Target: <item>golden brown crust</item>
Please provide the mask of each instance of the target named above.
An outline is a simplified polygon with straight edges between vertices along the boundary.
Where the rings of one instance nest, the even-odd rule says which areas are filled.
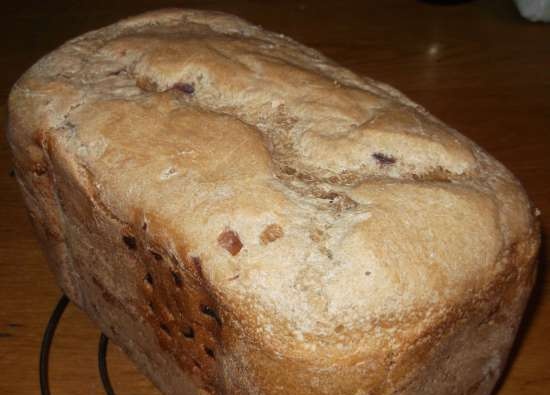
[[[175,393],[177,386],[201,387],[212,392],[234,394],[415,394],[458,393],[487,394],[498,376],[531,286],[538,232],[532,208],[521,186],[499,162],[392,88],[345,70],[312,49],[226,14],[184,10],[165,10],[138,16],[72,40],[36,64],[17,83],[10,97],[10,140],[23,193],[62,287],[110,333],[166,393]],[[106,263],[111,250],[117,253],[119,274]],[[445,376],[467,363],[474,366],[451,378]],[[119,323],[131,341],[110,328]],[[94,259],[104,263],[100,270],[86,262]],[[506,294],[510,304],[495,303]]]

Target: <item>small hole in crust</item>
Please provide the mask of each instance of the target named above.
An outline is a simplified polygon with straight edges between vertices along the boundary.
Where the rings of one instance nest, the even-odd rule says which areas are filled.
[[[171,273],[174,283],[177,288],[181,288],[183,284],[183,281],[181,275],[177,272],[172,270]]]
[[[204,346],[204,350],[207,355],[213,359],[215,359],[215,354],[214,350],[213,350],[210,348],[206,346]]]
[[[334,330],[337,333],[341,333],[345,329],[344,325],[340,324],[341,325],[336,326]]]
[[[41,163],[35,163],[33,166],[32,170],[37,176],[41,176],[47,173],[47,168],[45,164]]]
[[[123,241],[130,250],[136,250],[137,248],[137,242],[136,238],[130,235],[123,235],[122,238]]]
[[[181,331],[182,336],[188,339],[192,339],[195,337],[195,333],[193,327],[189,326],[185,326]]]
[[[171,336],[170,330],[166,324],[162,323],[160,324],[160,328],[166,335]]]
[[[156,252],[157,251],[150,250],[149,251],[153,257],[154,257],[156,261],[162,261],[163,259],[162,255]]]
[[[196,368],[197,367],[198,369],[202,369],[202,367],[200,363],[196,360],[193,357],[192,360]]]
[[[147,273],[144,278],[144,288],[147,293],[152,293],[153,291],[154,280],[151,274],[152,273]]]
[[[155,310],[154,306],[152,302],[149,302],[147,306],[148,307],[148,311],[151,315],[155,315]]]
[[[282,168],[282,172],[285,174],[290,175],[295,175],[297,172],[297,170],[291,167],[286,166]]]
[[[117,76],[127,71],[123,68],[122,69],[114,70],[108,73],[107,76]]]
[[[201,304],[200,307],[200,309],[202,313],[211,317],[220,325],[222,324],[221,320],[217,313],[214,309],[207,305],[203,304]]]

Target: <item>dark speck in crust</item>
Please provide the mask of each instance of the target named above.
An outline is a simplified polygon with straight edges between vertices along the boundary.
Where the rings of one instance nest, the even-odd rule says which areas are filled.
[[[372,156],[378,163],[378,164],[382,166],[391,165],[396,163],[396,159],[392,156],[377,152],[378,153],[373,153]]]
[[[179,83],[175,85],[174,88],[182,92],[190,95],[194,93],[195,91],[193,84],[187,83]]]

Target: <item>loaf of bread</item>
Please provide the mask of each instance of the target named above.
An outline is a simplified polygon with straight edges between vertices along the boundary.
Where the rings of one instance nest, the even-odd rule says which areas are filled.
[[[74,39],[40,60],[16,83],[9,100],[9,140],[21,189],[32,219],[60,286],[165,394],[292,395],[489,394],[503,370],[534,280],[539,236],[536,214],[519,182],[504,167],[473,142],[447,126],[393,88],[342,68],[321,54],[282,35],[265,31],[236,17],[220,13],[184,10],[163,10],[134,17]]]

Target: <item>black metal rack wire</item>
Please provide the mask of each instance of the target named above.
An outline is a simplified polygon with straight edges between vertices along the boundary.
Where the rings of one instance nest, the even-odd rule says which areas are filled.
[[[49,358],[51,347],[57,327],[67,306],[70,302],[66,295],[62,295],[57,304],[51,316],[45,329],[41,345],[39,365],[39,371],[41,395],[51,395],[49,384]],[[107,362],[108,338],[101,332],[98,348],[98,368],[102,384],[107,395],[115,395],[109,376]]]

